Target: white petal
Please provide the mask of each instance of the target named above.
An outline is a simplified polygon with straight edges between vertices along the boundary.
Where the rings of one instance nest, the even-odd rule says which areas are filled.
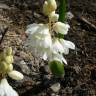
[[[61,40],[62,45],[66,47],[67,48],[73,49],[74,51],[75,47],[75,44],[73,42],[66,40],[61,39],[60,42]]]
[[[53,52],[58,52],[63,53],[64,51],[63,47],[58,40],[59,39],[55,39],[53,45]]]
[[[39,27],[39,25],[35,23],[29,25],[28,24],[27,29],[25,33],[30,34],[32,34],[36,32]]]
[[[67,64],[67,62],[65,58],[64,58],[62,54],[58,54],[57,56],[59,60],[60,60],[66,64]]]
[[[39,47],[41,47],[44,48],[42,47],[46,48],[51,46],[52,44],[51,36],[49,32],[48,26],[47,25],[43,25],[39,24],[40,27],[38,29],[34,34],[30,35],[29,36],[27,40],[25,42],[25,46]]]
[[[43,60],[47,60],[48,56],[47,57],[47,53],[44,53],[43,57],[42,58]]]
[[[65,24],[61,22],[56,22],[54,26],[54,30],[58,33],[65,34],[66,35],[67,34],[70,27],[68,24]]]
[[[19,96],[17,92],[9,85],[6,79],[7,78],[5,78],[1,80],[0,83],[0,96]]]
[[[9,71],[8,76],[11,78],[17,80],[22,80],[24,78],[23,74],[17,71],[14,70],[10,72]]]
[[[39,24],[39,29],[38,27],[37,34],[36,35],[40,37],[40,36],[42,37],[45,36],[43,37],[48,36],[50,35],[48,25],[44,24]]]
[[[67,64],[67,62],[65,58],[64,58],[62,54],[57,53],[53,54],[55,53],[52,53],[49,58],[49,62],[50,61],[56,60],[61,62],[62,64],[64,61],[64,64]]]
[[[42,42],[43,43],[43,47],[46,48],[51,48],[52,44],[52,41],[51,36],[46,36]]]
[[[65,58],[61,55],[61,57],[60,57],[64,63],[65,64],[67,65],[67,62]]]

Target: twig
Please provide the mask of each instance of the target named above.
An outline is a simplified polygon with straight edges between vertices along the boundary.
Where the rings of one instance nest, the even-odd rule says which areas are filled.
[[[8,31],[8,27],[6,27],[4,31],[3,33],[2,31],[2,36],[0,42],[0,46],[2,42],[7,31]]]
[[[96,26],[87,20],[86,18],[83,17],[83,16],[77,16],[77,20],[78,20],[84,24],[85,24],[85,26],[84,27],[88,30],[88,27],[92,30],[96,32]],[[87,25],[87,26],[86,25]],[[87,27],[87,28],[86,27]]]

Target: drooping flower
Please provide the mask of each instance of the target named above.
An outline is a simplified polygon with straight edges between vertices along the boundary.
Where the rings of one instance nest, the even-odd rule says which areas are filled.
[[[55,32],[60,33],[66,35],[67,34],[70,27],[69,25],[61,22],[56,22],[53,27],[54,27]]]
[[[25,46],[28,46],[28,50],[29,48],[35,56],[38,56],[38,54],[40,58],[41,57],[47,52],[45,51],[49,51],[52,45],[52,40],[51,36],[49,32],[49,29],[47,24],[31,24],[30,26],[28,25],[29,26],[27,30],[26,31],[27,34],[29,35],[27,40],[25,42]]]
[[[56,1],[54,0],[46,0],[44,3],[43,8],[43,12],[47,17],[48,15],[49,22],[46,24],[31,24],[27,26],[26,35],[27,33],[28,37],[24,44],[24,46],[32,52],[32,54],[45,60],[49,60],[47,61],[50,62],[50,68],[53,73],[55,73],[60,76],[62,75],[63,77],[64,73],[64,64],[67,64],[67,62],[63,55],[65,54],[65,55],[69,53],[69,49],[73,49],[74,51],[75,47],[75,44],[70,41],[64,40],[63,36],[67,34],[70,27],[68,24],[64,23],[58,21],[59,15],[55,13],[55,11],[57,7]]]
[[[67,64],[67,62],[63,56],[63,54],[67,54],[69,53],[69,49],[75,49],[75,44],[70,41],[68,41],[57,37],[61,34],[61,35],[65,35],[67,34],[70,27],[69,25],[58,21],[59,15],[55,13],[55,11],[57,7],[56,1],[54,0],[48,0],[44,2],[43,9],[43,13],[48,16],[49,20],[48,24],[34,24],[36,23],[28,25],[26,32],[27,35],[28,33],[28,37],[27,40],[26,40],[24,45],[31,51],[33,52],[31,53],[37,57],[44,58],[42,59],[51,61],[54,60],[58,60],[59,62]]]
[[[70,41],[62,39],[60,39],[56,38],[53,43],[53,51],[54,53],[58,53],[63,54],[61,53],[68,54],[69,54],[69,49],[73,49],[74,51],[75,47],[75,44]]]
[[[73,49],[74,51],[75,47],[75,44],[70,41],[69,41],[62,39],[55,38],[53,41],[52,47],[49,55],[49,61],[56,60],[62,63],[68,64],[67,63],[67,62],[64,57],[63,54],[69,54],[69,49]]]

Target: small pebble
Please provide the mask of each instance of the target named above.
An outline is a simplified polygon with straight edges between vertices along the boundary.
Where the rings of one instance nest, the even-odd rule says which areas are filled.
[[[30,70],[25,61],[23,60],[21,61],[20,61],[19,65],[21,69],[25,74],[29,75],[30,74]]]
[[[54,84],[50,87],[53,92],[58,92],[60,89],[60,83],[56,83]]]
[[[40,69],[41,72],[44,73],[49,73],[49,66],[47,65],[43,66],[41,66]]]
[[[56,95],[55,93],[52,93],[51,96],[58,96],[60,95]]]
[[[51,79],[51,75],[47,74],[49,75],[44,75],[44,80],[50,80]]]
[[[66,15],[66,16],[69,20],[73,18],[74,16],[71,12],[67,12]]]

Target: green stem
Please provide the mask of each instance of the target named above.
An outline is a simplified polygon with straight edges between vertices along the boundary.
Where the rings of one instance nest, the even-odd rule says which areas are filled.
[[[59,21],[64,22],[65,22],[66,9],[66,0],[60,0],[59,11]]]

